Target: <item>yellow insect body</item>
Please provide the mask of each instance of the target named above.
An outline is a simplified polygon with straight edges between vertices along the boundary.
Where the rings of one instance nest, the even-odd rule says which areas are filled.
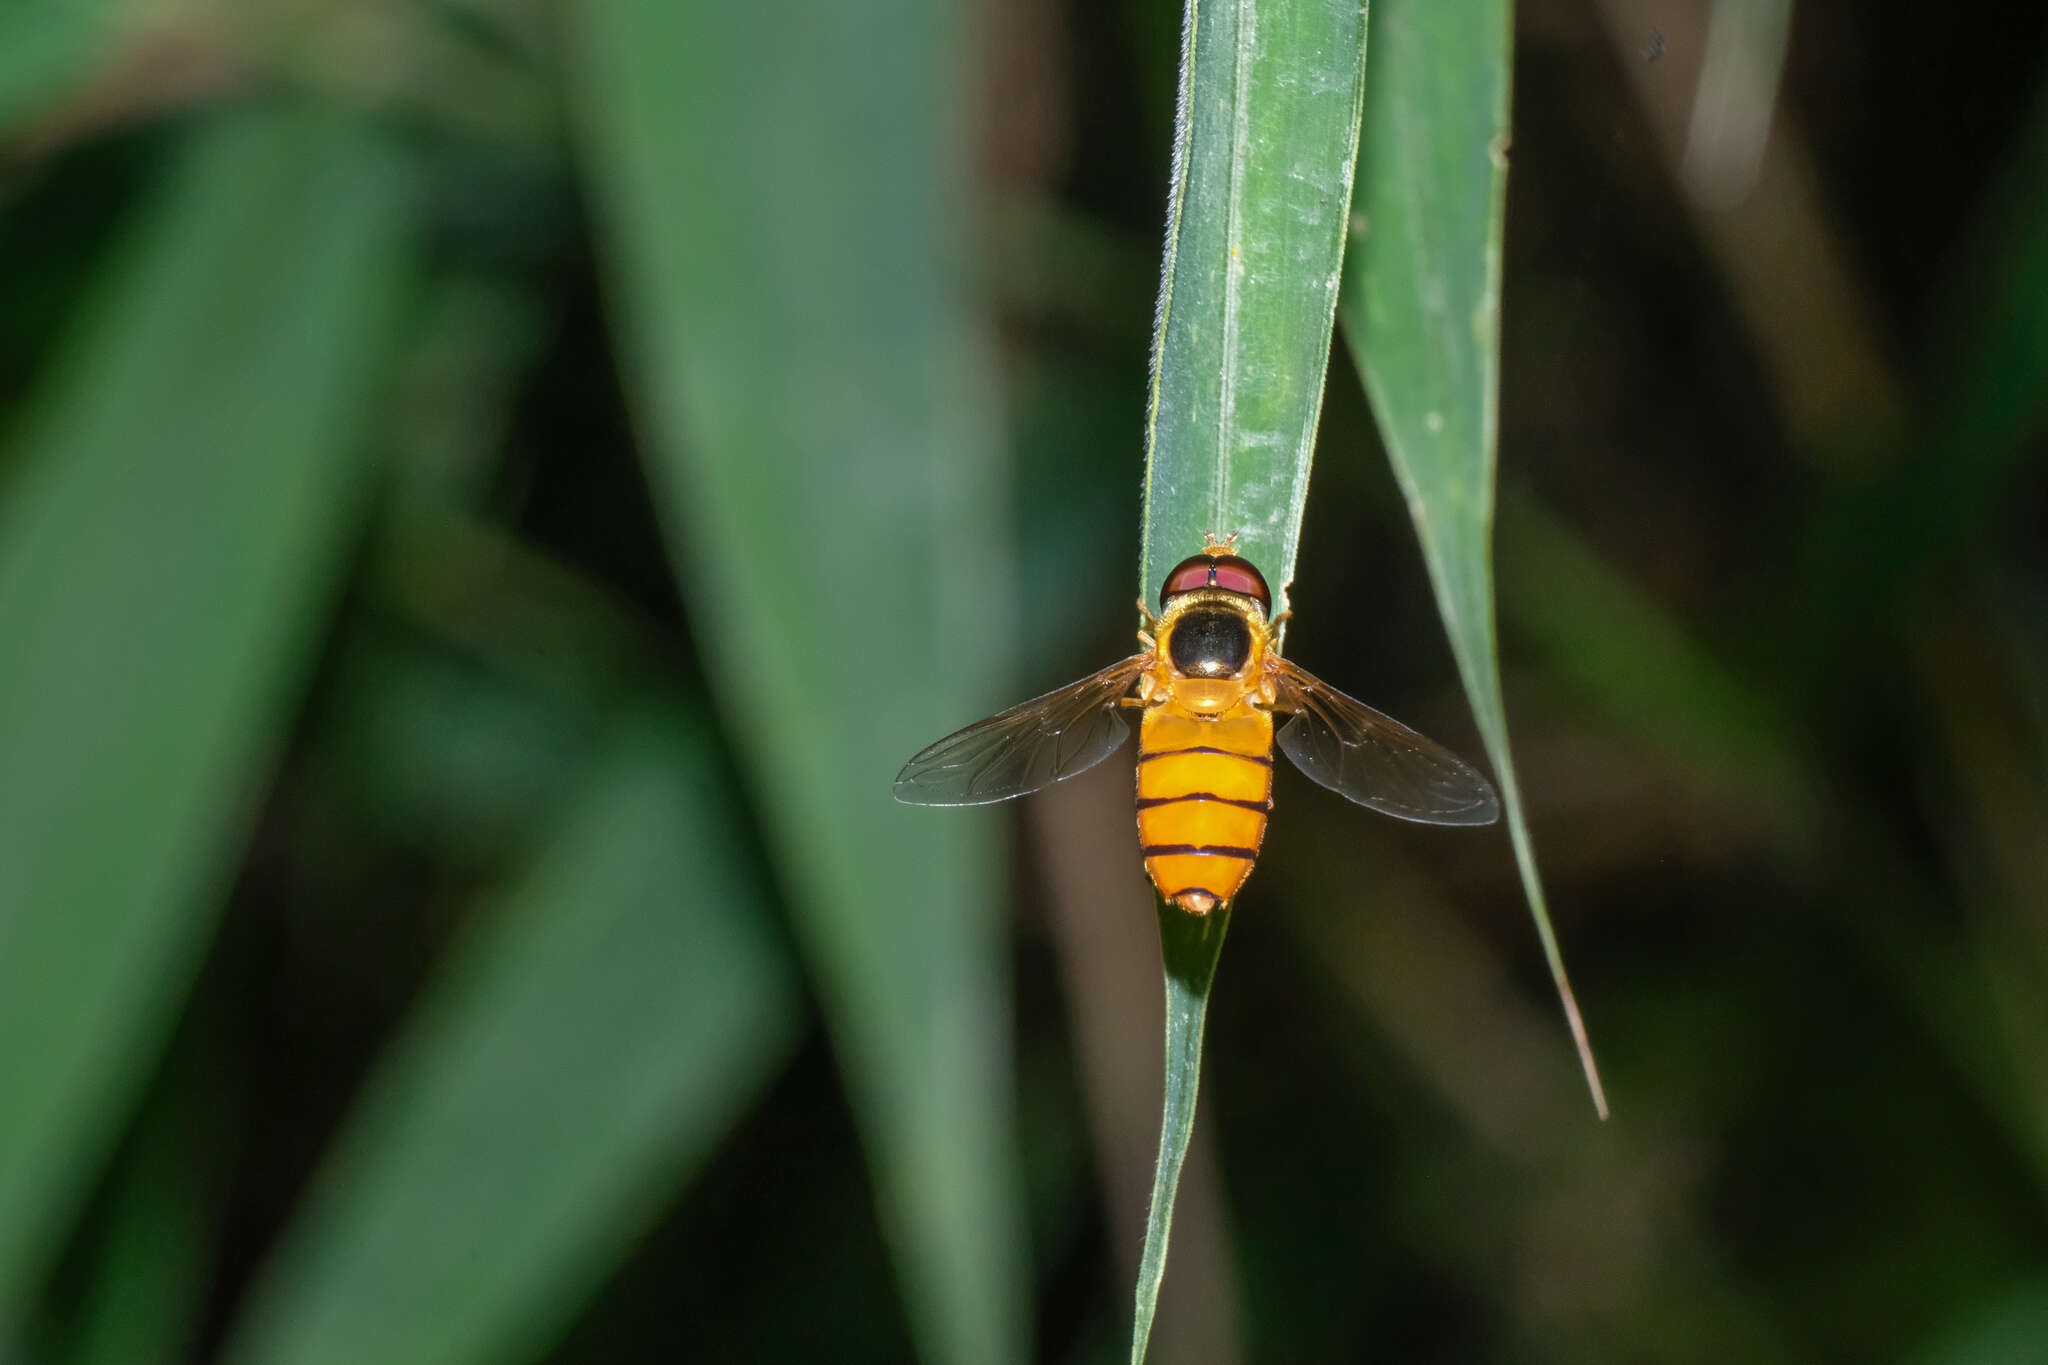
[[[1247,698],[1218,716],[1191,714],[1170,700],[1145,709],[1140,725],[1137,771],[1137,826],[1146,870],[1163,898],[1197,914],[1231,901],[1248,876],[1261,847],[1272,803],[1273,723],[1270,713],[1255,708]]]
[[[1497,799],[1486,779],[1448,751],[1282,659],[1272,648],[1269,590],[1257,569],[1212,540],[1201,553],[1183,562],[1166,578],[1152,632],[1139,631],[1145,650],[1081,680],[952,734],[914,756],[895,781],[896,798],[912,804],[971,806],[1022,795],[1090,768],[1118,750],[1129,734],[1118,713],[1125,708],[1142,709],[1136,770],[1137,824],[1144,867],[1165,901],[1199,915],[1233,900],[1256,862],[1270,814],[1275,747],[1315,781],[1361,804],[1404,819],[1439,824],[1485,824],[1498,817]],[[1275,713],[1292,717],[1276,734]]]

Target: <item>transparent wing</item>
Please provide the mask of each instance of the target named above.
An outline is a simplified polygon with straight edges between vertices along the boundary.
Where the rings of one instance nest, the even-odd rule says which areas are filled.
[[[1276,710],[1294,713],[1278,734],[1276,744],[1309,778],[1359,804],[1400,819],[1444,825],[1485,825],[1497,820],[1500,806],[1492,784],[1477,770],[1441,746],[1387,716],[1350,697],[1284,660],[1276,659]]]
[[[1129,736],[1129,728],[1116,712],[1115,703],[1130,691],[1148,655],[1140,654],[947,736],[914,756],[898,775],[893,790],[897,800],[912,805],[959,806],[987,804],[1031,793],[1095,766],[1116,751]]]

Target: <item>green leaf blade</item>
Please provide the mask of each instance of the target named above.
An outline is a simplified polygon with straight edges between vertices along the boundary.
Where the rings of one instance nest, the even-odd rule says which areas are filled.
[[[360,509],[368,472],[358,432],[409,255],[410,167],[364,126],[324,114],[278,108],[225,118],[201,130],[175,166],[19,438],[0,518],[0,1038],[37,1041],[0,1050],[0,1338],[108,1150],[196,968],[243,837],[249,807],[307,666]]]
[[[1337,295],[1363,88],[1365,27],[1363,10],[1314,3],[1245,4],[1240,0],[1190,0],[1165,268],[1155,342],[1153,388],[1147,434],[1147,485],[1141,589],[1149,598],[1176,562],[1201,548],[1203,533],[1240,534],[1239,550],[1267,574],[1283,611],[1298,547]]]
[[[1366,32],[1363,10],[1352,5],[1188,0],[1165,264],[1154,346],[1140,589],[1149,600],[1176,562],[1202,548],[1204,535],[1238,536],[1237,551],[1259,566],[1274,590],[1276,612],[1284,610],[1295,566],[1336,306],[1364,86]],[[1165,966],[1167,1083],[1159,1157],[1135,1297],[1132,1361],[1143,1362],[1164,1273],[1174,1199],[1194,1120],[1207,1002],[1229,914],[1227,907],[1202,920],[1163,905],[1159,918]]]
[[[613,315],[658,510],[713,684],[787,875],[794,919],[848,1085],[919,1354],[932,1362],[1001,1365],[1028,1357],[1027,1265],[1012,1131],[998,826],[984,815],[903,808],[888,795],[900,764],[935,736],[1011,700],[1002,552],[1007,526],[989,339],[968,269],[971,222],[961,130],[972,127],[957,72],[968,51],[961,12],[936,0],[895,0],[878,8],[792,0],[757,6],[678,7],[661,0],[607,0],[580,9],[580,92]],[[880,49],[887,63],[847,59]]]
[[[1596,1107],[1604,1118],[1606,1098],[1550,921],[1510,750],[1496,647],[1491,548],[1496,460],[1500,282],[1508,132],[1512,14],[1508,1],[1444,6],[1424,0],[1377,0],[1370,16],[1375,61],[1362,128],[1350,250],[1338,312],[1411,514],[1460,674],[1499,783],[1519,873]]]
[[[1199,918],[1162,903],[1158,910],[1166,989],[1165,1079],[1160,1148],[1137,1284],[1132,1353],[1133,1365],[1143,1365],[1163,1275],[1179,1178],[1193,1130],[1208,1001],[1232,911],[1227,905]]]
[[[376,1072],[295,1222],[257,1284],[224,1358],[236,1365],[446,1365],[537,1360],[660,1208],[791,1049],[800,1017],[794,983],[765,928],[766,894],[733,850],[742,844],[702,726],[651,712],[622,722],[530,872],[452,951]]]

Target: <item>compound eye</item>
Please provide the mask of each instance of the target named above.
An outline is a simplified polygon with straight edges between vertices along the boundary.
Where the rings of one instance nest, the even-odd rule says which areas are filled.
[[[1270,593],[1264,578],[1251,563],[1235,556],[1221,556],[1212,560],[1213,575],[1212,586],[1251,597],[1260,604],[1262,611],[1270,613],[1271,607]]]
[[[1204,553],[1183,561],[1169,573],[1161,590],[1160,599],[1162,610],[1169,598],[1182,593],[1212,587],[1250,597],[1259,603],[1262,611],[1270,614],[1271,606],[1270,592],[1262,575],[1250,562],[1233,555],[1216,555]]]
[[[1169,573],[1161,590],[1160,603],[1163,610],[1167,600],[1178,594],[1207,587],[1211,582],[1212,567],[1215,561],[1208,555],[1197,555],[1182,562]]]

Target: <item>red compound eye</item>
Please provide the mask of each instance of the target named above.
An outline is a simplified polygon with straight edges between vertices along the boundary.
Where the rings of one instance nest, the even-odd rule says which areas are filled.
[[[1208,587],[1214,587],[1251,597],[1258,602],[1262,611],[1271,612],[1270,593],[1263,577],[1255,567],[1244,559],[1230,555],[1212,555],[1204,553],[1185,560],[1168,575],[1161,591],[1162,610],[1168,599],[1181,593]]]
[[[1267,584],[1257,569],[1245,560],[1232,555],[1214,559],[1214,586],[1254,598],[1264,611],[1270,612],[1271,602]]]
[[[1184,561],[1169,574],[1161,591],[1161,607],[1170,597],[1186,592],[1210,586],[1213,562],[1207,555],[1199,555]]]

